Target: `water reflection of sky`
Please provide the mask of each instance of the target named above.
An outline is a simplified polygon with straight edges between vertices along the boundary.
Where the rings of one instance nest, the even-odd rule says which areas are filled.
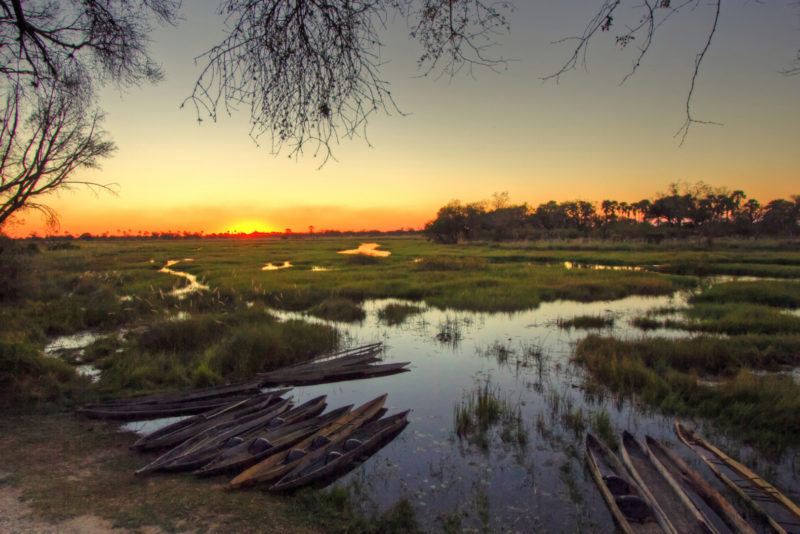
[[[645,433],[676,443],[671,430],[672,419],[645,413],[609,398],[601,399],[585,395],[583,372],[569,361],[574,346],[588,331],[557,328],[556,321],[581,315],[612,316],[615,324],[598,332],[622,338],[687,336],[686,332],[658,329],[645,333],[630,326],[630,320],[654,308],[685,306],[685,294],[663,297],[632,297],[610,302],[580,303],[560,301],[543,304],[535,310],[513,313],[477,313],[428,309],[397,326],[390,327],[378,321],[377,312],[395,299],[365,302],[367,318],[358,325],[337,324],[352,346],[380,341],[386,345],[385,361],[411,361],[411,372],[382,378],[297,388],[294,394],[299,402],[326,393],[331,407],[364,402],[387,391],[389,413],[411,408],[410,424],[396,440],[336,484],[352,484],[360,496],[380,509],[405,496],[411,500],[424,524],[433,525],[446,514],[460,513],[463,527],[480,528],[485,524],[493,531],[519,531],[571,532],[577,530],[613,532],[613,523],[583,466],[583,435],[563,426],[563,414],[581,409],[585,418],[601,408],[609,412],[615,430],[629,429],[642,439]],[[454,408],[474,387],[488,379],[500,396],[521,407],[529,442],[523,447],[503,443],[495,431],[488,453],[454,437]],[[456,329],[461,339],[439,342],[436,334],[444,328]],[[511,351],[504,363],[496,359],[492,347],[499,343]],[[525,348],[541,351],[542,360],[524,358]]]

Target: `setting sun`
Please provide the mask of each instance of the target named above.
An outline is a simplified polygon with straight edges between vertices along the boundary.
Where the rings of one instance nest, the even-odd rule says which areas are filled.
[[[259,220],[249,219],[248,220],[238,221],[232,224],[225,226],[221,232],[225,232],[245,234],[250,234],[255,232],[266,233],[278,231],[276,228],[269,224]]]

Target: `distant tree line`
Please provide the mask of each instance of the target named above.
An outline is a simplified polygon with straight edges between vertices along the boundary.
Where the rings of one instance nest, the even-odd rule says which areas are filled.
[[[457,243],[462,241],[483,240],[504,241],[508,240],[595,237],[603,239],[635,239],[659,241],[665,238],[738,236],[742,237],[781,236],[793,237],[800,234],[800,195],[790,196],[791,200],[777,199],[763,205],[740,190],[714,189],[701,181],[693,186],[679,183],[671,184],[666,192],[658,194],[653,198],[630,203],[616,200],[604,200],[598,204],[583,200],[559,202],[552,200],[534,207],[525,203],[517,205],[510,203],[507,192],[494,194],[491,200],[464,204],[455,200],[440,208],[435,219],[426,224],[424,232],[429,239],[441,243]]]

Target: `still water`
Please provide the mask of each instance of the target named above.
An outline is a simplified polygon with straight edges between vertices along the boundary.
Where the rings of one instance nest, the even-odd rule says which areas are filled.
[[[631,297],[610,302],[582,303],[560,301],[542,304],[538,309],[515,313],[474,313],[428,308],[397,326],[388,326],[379,319],[378,311],[397,300],[375,300],[366,302],[367,318],[359,324],[336,324],[351,346],[381,341],[385,344],[384,361],[411,361],[410,372],[381,378],[298,388],[293,392],[298,403],[326,393],[330,407],[361,403],[387,392],[389,413],[411,408],[410,424],[398,438],[336,484],[348,486],[369,510],[383,510],[400,498],[410,498],[422,523],[435,531],[458,515],[465,530],[501,532],[614,532],[612,521],[583,464],[583,439],[593,413],[606,411],[616,432],[627,429],[643,440],[646,433],[672,445],[679,454],[699,468],[699,464],[672,434],[673,420],[611,397],[586,392],[583,371],[570,361],[574,346],[588,331],[559,328],[556,322],[582,314],[614,318],[613,326],[595,332],[622,338],[687,336],[685,332],[670,330],[641,331],[630,326],[630,320],[654,308],[685,306],[686,293],[664,297]],[[489,389],[520,412],[526,440],[524,444],[501,438],[501,424],[489,430],[487,448],[456,436],[454,410],[469,395],[488,384]],[[796,468],[789,479],[797,478]]]

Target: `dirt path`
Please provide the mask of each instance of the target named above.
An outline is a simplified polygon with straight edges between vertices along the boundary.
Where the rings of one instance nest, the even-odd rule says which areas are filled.
[[[22,500],[22,492],[3,483],[9,477],[10,473],[0,473],[0,532],[7,534],[125,534],[131,531],[127,529],[113,528],[111,522],[91,515],[86,515],[55,523],[51,523],[35,518],[32,508]],[[147,534],[160,534],[165,531],[159,528],[150,527],[138,530]]]

